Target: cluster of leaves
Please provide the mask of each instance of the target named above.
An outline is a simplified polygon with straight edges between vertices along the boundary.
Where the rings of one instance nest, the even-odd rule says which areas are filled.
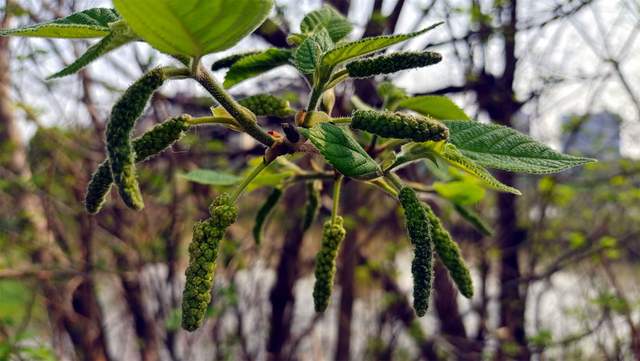
[[[214,184],[222,179],[228,185],[237,184],[235,191],[225,198],[224,205],[213,202],[212,219],[195,227],[185,293],[184,328],[193,331],[200,323],[209,295],[217,248],[226,228],[235,220],[235,202],[245,190],[271,176],[269,183],[276,188],[258,214],[254,236],[260,242],[263,223],[277,204],[283,189],[295,181],[309,181],[309,201],[306,207],[305,229],[313,223],[318,207],[317,180],[334,180],[332,215],[326,222],[322,248],[317,258],[314,294],[317,311],[324,311],[330,299],[336,257],[344,232],[339,214],[340,185],[345,177],[375,186],[398,200],[404,212],[409,236],[415,252],[412,268],[414,276],[414,304],[419,317],[427,311],[433,271],[433,253],[440,257],[463,295],[471,297],[473,293],[471,279],[457,246],[432,210],[419,198],[412,185],[399,178],[396,173],[400,168],[416,162],[425,163],[441,181],[433,187],[438,194],[453,203],[462,216],[484,233],[491,232],[468,206],[481,199],[485,188],[516,194],[521,192],[497,180],[486,168],[537,174],[552,173],[593,161],[589,159],[562,154],[511,128],[473,121],[448,98],[439,96],[411,97],[401,89],[385,82],[377,89],[384,100],[384,109],[374,109],[354,97],[355,110],[351,116],[332,118],[335,86],[349,79],[368,77],[436,64],[442,60],[440,54],[429,51],[381,53],[391,46],[418,37],[437,27],[439,23],[412,33],[371,37],[354,41],[349,39],[353,26],[332,7],[323,7],[304,16],[299,31],[288,36],[289,49],[274,48],[233,55],[217,60],[211,70],[228,69],[222,87],[201,64],[202,57],[231,47],[261,24],[273,5],[271,0],[225,0],[204,2],[195,0],[113,0],[117,10],[93,9],[48,23],[12,30],[2,30],[1,35],[80,38],[85,37],[104,37],[76,62],[52,77],[72,73],[110,50],[134,40],[141,40],[176,59],[180,65],[154,69],[131,86],[114,107],[107,132],[108,168],[102,171],[101,194],[95,194],[91,187],[86,199],[99,199],[89,211],[97,211],[111,182],[116,184],[125,203],[133,209],[143,208],[134,163],[161,151],[179,139],[183,131],[194,125],[218,125],[248,134],[267,147],[264,157],[241,178],[213,176],[210,172],[191,173],[189,178]],[[132,131],[150,96],[168,79],[195,79],[220,104],[205,118],[180,117],[181,123],[163,139],[156,139],[154,128],[137,140],[132,138]],[[296,111],[290,108],[288,102],[270,95],[259,95],[238,102],[224,90],[282,65],[293,65],[307,81],[310,88],[307,107]],[[295,163],[296,157],[304,153],[321,154],[326,165],[303,169]],[[267,131],[258,123],[261,116],[280,117],[284,135],[274,130]],[[217,211],[220,206],[226,207],[223,215]],[[362,132],[353,134],[349,126]],[[365,140],[369,143],[366,151],[362,144]]]

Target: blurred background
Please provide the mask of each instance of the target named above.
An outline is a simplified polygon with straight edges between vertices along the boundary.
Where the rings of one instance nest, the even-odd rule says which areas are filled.
[[[225,186],[190,182],[189,171],[206,168],[233,179],[264,151],[250,139],[217,127],[199,128],[167,152],[139,168],[147,208],[139,213],[128,210],[114,194],[99,216],[87,216],[82,205],[85,187],[96,165],[104,159],[104,129],[111,105],[128,84],[152,67],[170,60],[140,43],[119,49],[76,75],[49,82],[43,79],[77,58],[92,41],[0,39],[0,360],[640,360],[640,161],[640,0],[331,0],[356,26],[354,37],[412,31],[441,19],[445,25],[405,45],[405,49],[429,49],[443,53],[444,61],[426,69],[407,71],[386,79],[414,94],[448,95],[476,119],[510,125],[562,151],[598,158],[601,162],[555,176],[519,176],[496,172],[502,182],[519,186],[524,197],[485,191],[472,184],[455,187],[434,177],[425,164],[404,171],[425,185],[423,192],[459,243],[476,281],[473,300],[461,298],[444,271],[436,272],[434,295],[428,316],[417,320],[411,307],[410,249],[395,202],[374,189],[347,182],[343,204],[349,232],[339,257],[337,282],[329,311],[316,316],[312,308],[313,263],[320,240],[320,225],[330,212],[330,186],[325,187],[320,217],[306,234],[300,224],[306,198],[304,184],[289,186],[266,228],[262,245],[256,245],[251,234],[256,211],[271,189],[257,186],[241,201],[239,221],[227,233],[218,265],[212,303],[205,326],[193,334],[181,330],[179,311],[192,224],[206,216],[208,204]],[[322,1],[280,0],[270,21],[231,51],[206,57],[205,64],[236,51],[286,45],[286,33],[295,31],[304,13],[320,6]],[[112,6],[108,0],[6,0],[0,14],[3,28],[45,21],[91,7]],[[138,131],[178,113],[206,114],[212,103],[194,82],[182,81],[164,87],[153,99]],[[283,95],[298,109],[307,97],[306,83],[292,69],[280,68],[233,89],[235,97],[267,92]],[[337,89],[337,114],[349,114],[354,93],[372,105],[380,105],[373,80],[348,82]],[[468,206],[485,220],[489,232],[480,233],[462,217],[456,204]],[[284,175],[275,170],[272,180]]]

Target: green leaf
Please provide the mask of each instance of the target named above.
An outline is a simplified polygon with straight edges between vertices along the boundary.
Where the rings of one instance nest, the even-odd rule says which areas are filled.
[[[230,88],[238,84],[243,81],[257,76],[280,66],[288,64],[291,57],[291,50],[275,48],[271,48],[259,53],[246,56],[242,58],[233,64],[225,76],[224,85],[225,88]]]
[[[332,68],[348,60],[364,56],[371,53],[382,50],[396,44],[421,35],[438,26],[443,23],[437,23],[422,30],[412,33],[396,35],[389,35],[366,38],[361,40],[345,43],[323,55],[321,62],[323,67]]]
[[[367,153],[346,129],[329,123],[322,123],[310,129],[299,128],[303,135],[308,138],[330,164],[334,166],[338,171],[346,176],[357,179],[367,180],[377,178],[383,175],[379,166]]]
[[[419,96],[405,99],[398,103],[398,108],[405,108],[414,111],[423,115],[429,116],[441,120],[470,120],[469,116],[449,98],[444,96]]]
[[[115,7],[136,33],[155,48],[163,52],[173,55],[186,55],[197,57],[230,48],[243,38],[253,32],[267,17],[273,6],[273,0],[220,0],[212,1],[190,0],[113,0]]]
[[[328,5],[326,5],[319,9],[308,13],[303,19],[300,26],[302,33],[312,33],[320,26],[326,28],[331,39],[336,42],[350,34],[353,29],[353,25],[341,14],[334,8]]]
[[[506,185],[497,180],[492,174],[480,165],[476,164],[475,162],[464,155],[452,144],[447,144],[443,147],[442,152],[436,153],[437,156],[443,159],[453,166],[475,176],[479,180],[486,186],[502,192],[512,193],[517,195],[521,195],[520,191],[512,187]]]
[[[494,231],[491,226],[486,223],[476,211],[469,207],[463,206],[458,204],[454,204],[455,209],[462,218],[470,224],[478,231],[482,234],[486,236],[490,236],[494,234]]]
[[[230,174],[213,170],[203,169],[196,169],[184,174],[182,174],[179,176],[189,181],[201,184],[219,186],[230,186],[234,185],[238,183],[243,179],[239,177],[231,174]]]
[[[73,74],[77,72],[98,58],[112,51],[137,39],[136,35],[130,32],[120,31],[114,31],[95,44],[88,48],[85,53],[72,63],[53,75],[50,75],[47,79],[51,79],[58,78]]]
[[[39,24],[13,29],[0,29],[0,36],[13,36],[32,37],[55,38],[89,38],[102,37],[110,33],[109,23],[120,20],[120,17],[115,10],[106,8],[95,8],[72,14],[64,18]]]
[[[486,124],[470,121],[456,121],[450,120],[444,122],[450,130],[450,142],[456,146],[466,157],[483,166],[515,172],[539,174],[553,173],[596,161],[592,159],[573,156],[560,153],[524,134],[519,132],[512,128],[493,124]]]
[[[307,37],[300,45],[295,51],[294,56],[294,62],[296,66],[302,73],[306,74],[310,74],[314,72],[318,63],[319,58],[322,54],[322,49],[319,43],[315,39],[314,37]]]

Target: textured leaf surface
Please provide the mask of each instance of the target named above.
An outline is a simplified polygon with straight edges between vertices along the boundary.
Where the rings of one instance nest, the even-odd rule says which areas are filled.
[[[113,0],[115,7],[136,33],[155,48],[163,52],[173,55],[179,55],[200,56],[230,48],[243,38],[255,30],[267,17],[273,5],[273,0],[219,0],[213,1],[191,0]]]
[[[297,68],[303,73],[308,74],[313,73],[317,65],[319,59],[322,54],[322,50],[320,44],[316,41],[314,37],[307,37],[300,45],[296,50],[294,54],[294,62]]]
[[[484,184],[484,185],[499,191],[511,193],[518,195],[522,195],[520,191],[512,187],[506,185],[497,180],[493,175],[482,166],[477,164],[472,160],[463,155],[453,144],[446,144],[441,153],[437,153],[437,155],[446,161],[451,165],[464,171],[474,176]]]
[[[322,123],[310,129],[300,128],[301,132],[310,140],[330,164],[334,166],[338,171],[346,176],[358,179],[373,179],[381,176],[382,174],[380,167],[366,152],[347,130],[335,125],[328,123]]]
[[[307,33],[312,33],[319,25],[325,28],[333,41],[338,41],[348,35],[353,29],[353,25],[333,7],[326,5],[319,9],[308,13],[303,19],[300,26],[302,32]]]
[[[227,89],[243,81],[259,75],[283,65],[288,64],[289,60],[291,57],[291,51],[287,49],[271,48],[259,53],[246,56],[234,63],[229,70],[225,77],[224,85]]]
[[[405,99],[398,103],[398,108],[405,108],[416,112],[425,115],[441,120],[469,120],[468,115],[450,99],[444,96],[420,96]]]
[[[323,55],[322,60],[322,65],[331,68],[336,66],[348,60],[356,58],[379,51],[401,42],[405,41],[423,34],[432,29],[442,24],[438,23],[419,31],[406,34],[371,37],[357,41],[345,43],[337,47],[331,51]]]
[[[132,34],[120,33],[111,33],[95,44],[90,47],[77,59],[75,61],[58,72],[48,77],[48,79],[58,78],[73,74],[77,72],[98,58],[132,41],[136,40],[136,36]]]
[[[541,174],[554,173],[594,161],[593,159],[578,157],[560,153],[526,135],[519,132],[514,129],[494,124],[484,124],[479,122],[465,121],[444,121],[450,131],[450,142],[456,146],[465,156],[483,166],[515,172]]]
[[[44,23],[13,29],[0,29],[0,36],[44,37],[45,38],[89,38],[102,37],[110,33],[109,23],[117,21],[121,18],[115,10],[106,8],[95,8],[72,14],[64,18]]]
[[[191,171],[186,174],[180,176],[192,182],[209,185],[220,186],[230,186],[239,183],[241,180],[241,178],[231,174],[226,173],[213,170],[203,169],[197,169]]]

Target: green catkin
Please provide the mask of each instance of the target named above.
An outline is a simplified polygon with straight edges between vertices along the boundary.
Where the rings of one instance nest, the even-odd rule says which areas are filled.
[[[316,182],[307,182],[307,202],[305,207],[305,211],[303,225],[303,232],[306,232],[310,228],[314,221],[316,217],[320,207],[320,189],[316,185]]]
[[[257,116],[268,116],[285,117],[293,115],[295,112],[290,106],[289,102],[285,100],[275,96],[267,94],[259,94],[239,100],[239,104],[249,109]]]
[[[414,258],[412,262],[412,271],[414,287],[413,292],[413,304],[416,314],[420,317],[424,316],[428,308],[432,284],[433,270],[433,259],[432,228],[426,212],[413,189],[406,187],[399,192],[399,199],[405,215],[406,225],[411,242],[414,248]]]
[[[238,61],[244,57],[254,55],[260,53],[260,51],[251,51],[237,54],[233,54],[215,61],[212,65],[211,68],[212,71],[215,71],[227,68],[229,68]]]
[[[419,116],[393,112],[383,111],[355,110],[352,115],[352,121],[351,126],[355,129],[363,130],[386,138],[409,139],[419,142],[430,141],[440,141],[448,139],[449,135],[448,128],[442,123],[429,117]]]
[[[188,122],[188,116],[182,116],[173,118],[155,126],[140,137],[133,140],[133,147],[135,154],[135,161],[140,162],[144,161],[168,148],[182,137],[184,133],[190,126]],[[103,205],[111,187],[113,180],[109,161],[105,159],[98,167],[91,179],[87,188],[85,199],[85,208],[89,214],[95,214],[99,212]]]
[[[394,73],[402,70],[423,67],[435,64],[442,60],[441,54],[433,52],[402,52],[400,53],[394,53],[355,61],[346,65],[349,76],[353,78],[367,78],[377,75]]]
[[[193,238],[189,248],[189,264],[185,272],[186,280],[182,303],[182,326],[185,330],[193,331],[202,325],[207,308],[211,300],[211,289],[213,284],[216,262],[219,251],[219,246],[227,228],[234,223],[237,217],[237,209],[227,194],[223,194],[215,200],[210,209],[212,218],[195,223],[193,230]]]
[[[114,182],[117,186],[120,194],[126,205],[133,209],[138,210],[142,209],[144,205],[136,176],[134,151],[131,139],[131,133],[137,120],[141,115],[151,95],[162,85],[166,78],[163,69],[157,68],[147,73],[129,87],[113,107],[109,123],[107,127],[107,150]]]
[[[440,259],[447,269],[452,279],[463,296],[469,299],[473,297],[473,283],[470,272],[464,261],[457,243],[453,241],[449,232],[444,227],[441,221],[429,206],[425,204],[424,207],[428,218],[432,226],[432,237],[435,250]]]
[[[258,211],[255,222],[253,230],[253,234],[256,245],[260,245],[262,238],[262,233],[265,222],[267,218],[271,213],[282,195],[282,190],[278,188],[274,188],[270,195],[267,198],[262,206]]]
[[[346,236],[346,232],[343,226],[343,218],[338,216],[333,224],[329,220],[324,224],[322,244],[319,252],[316,257],[315,272],[315,282],[313,292],[314,303],[315,311],[319,313],[324,312],[329,304],[336,270],[336,260],[338,251],[340,244]]]

